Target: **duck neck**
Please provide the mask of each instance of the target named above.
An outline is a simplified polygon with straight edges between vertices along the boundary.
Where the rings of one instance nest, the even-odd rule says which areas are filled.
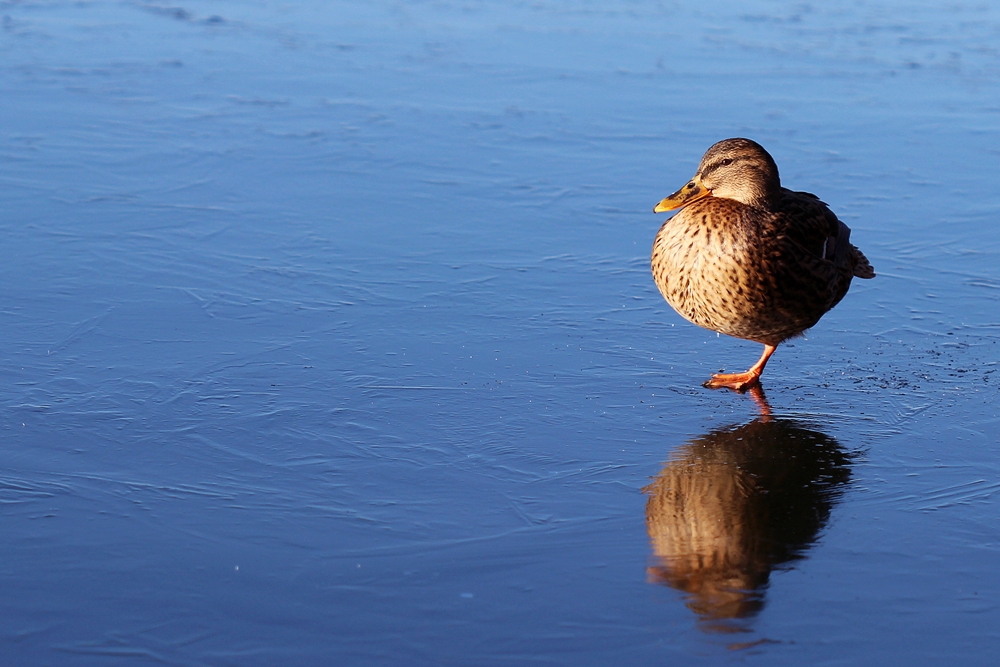
[[[782,188],[778,184],[762,183],[760,189],[755,189],[752,193],[743,203],[749,206],[756,208],[768,209],[772,208],[780,201]]]

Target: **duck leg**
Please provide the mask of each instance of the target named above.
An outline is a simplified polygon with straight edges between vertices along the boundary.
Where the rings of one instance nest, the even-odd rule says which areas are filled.
[[[741,393],[753,386],[759,384],[759,379],[767,362],[776,349],[776,346],[765,344],[763,353],[759,360],[746,372],[729,374],[713,374],[710,380],[704,383],[704,387],[713,389],[720,388],[728,388]]]

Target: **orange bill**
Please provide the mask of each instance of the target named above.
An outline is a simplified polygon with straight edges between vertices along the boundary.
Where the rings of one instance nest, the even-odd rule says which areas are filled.
[[[660,213],[673,210],[678,209],[698,199],[708,196],[712,194],[711,190],[707,189],[701,181],[700,177],[696,175],[692,180],[679,190],[668,197],[660,201],[654,208],[654,213]]]

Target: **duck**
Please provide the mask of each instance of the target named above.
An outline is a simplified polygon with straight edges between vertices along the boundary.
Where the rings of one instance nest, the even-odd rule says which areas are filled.
[[[767,362],[782,342],[801,335],[844,298],[854,278],[873,279],[876,271],[863,253],[850,242],[851,230],[814,194],[782,188],[776,162],[761,145],[747,138],[730,138],[714,144],[705,153],[692,180],[654,206],[654,213],[677,211],[660,228],[654,240],[651,258],[652,275],[662,296],[677,313],[694,324],[722,334],[763,344],[764,348],[759,360],[743,373],[715,373],[703,386],[730,389],[742,393],[758,384]]]

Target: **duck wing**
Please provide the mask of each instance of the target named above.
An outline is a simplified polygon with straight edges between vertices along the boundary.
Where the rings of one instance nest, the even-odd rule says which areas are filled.
[[[774,210],[780,227],[781,253],[798,274],[799,297],[807,299],[815,309],[825,312],[835,306],[847,292],[853,277],[868,278],[874,277],[874,270],[864,254],[850,243],[850,229],[817,197],[811,193],[791,191],[783,188],[781,198]]]
[[[821,257],[832,261],[839,266],[850,266],[853,276],[865,279],[875,278],[874,269],[865,255],[849,242],[851,230],[829,209],[827,204],[810,192],[795,192],[782,188],[782,207],[796,223],[789,231],[796,241],[810,247],[822,238],[822,248]]]

